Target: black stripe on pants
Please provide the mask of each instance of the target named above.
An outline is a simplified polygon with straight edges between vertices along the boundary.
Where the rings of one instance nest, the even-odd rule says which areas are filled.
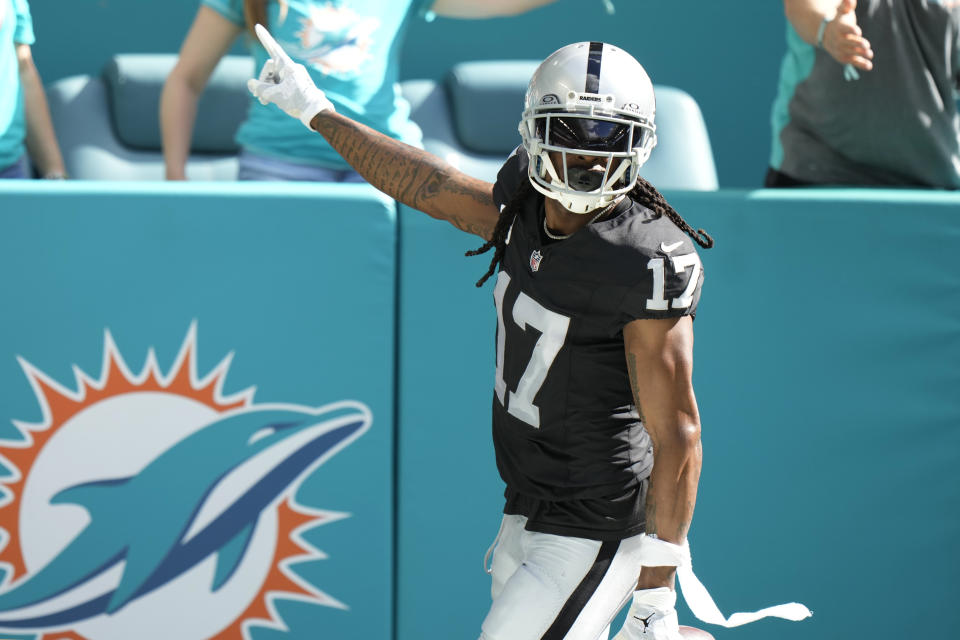
[[[542,636],[540,640],[563,640],[581,612],[603,579],[619,547],[620,541],[606,541],[601,544],[595,561],[584,577],[564,604],[551,626]]]

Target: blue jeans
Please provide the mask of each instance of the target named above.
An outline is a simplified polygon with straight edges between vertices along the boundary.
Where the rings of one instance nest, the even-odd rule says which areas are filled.
[[[29,179],[31,178],[27,156],[23,154],[20,159],[13,164],[4,168],[0,168],[0,179]]]
[[[330,169],[311,165],[294,163],[284,160],[272,157],[260,155],[247,150],[242,150],[239,156],[238,180],[245,181],[305,181],[326,182],[361,183],[366,181],[359,174],[351,169],[345,170]]]

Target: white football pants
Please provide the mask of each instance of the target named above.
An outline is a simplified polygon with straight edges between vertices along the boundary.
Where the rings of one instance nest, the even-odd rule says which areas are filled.
[[[527,531],[524,527],[527,519],[522,516],[505,514],[497,540],[490,571],[492,578],[492,605],[482,625],[480,640],[607,640],[610,623],[621,608],[633,595],[640,569],[638,558],[642,534],[622,540],[607,542]]]

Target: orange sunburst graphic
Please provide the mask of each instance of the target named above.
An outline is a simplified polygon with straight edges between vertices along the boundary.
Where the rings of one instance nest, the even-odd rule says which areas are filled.
[[[166,394],[195,402],[217,415],[253,407],[253,387],[227,396],[222,395],[223,386],[233,353],[228,354],[202,379],[197,374],[196,323],[192,323],[170,372],[162,374],[153,348],[149,350],[142,371],[136,375],[129,370],[109,332],[105,333],[103,356],[100,375],[95,379],[74,366],[76,389],[67,389],[22,358],[18,360],[36,396],[43,418],[37,423],[13,422],[23,436],[18,440],[0,440],[0,460],[10,473],[0,481],[4,494],[0,501],[0,567],[6,570],[2,590],[17,588],[19,580],[37,569],[25,554],[21,537],[24,523],[22,519],[24,489],[44,448],[72,420],[104,402],[134,394]],[[219,640],[238,640],[250,637],[249,627],[263,626],[286,629],[272,602],[279,598],[297,600],[339,608],[346,607],[298,576],[291,567],[297,562],[327,557],[302,538],[302,533],[316,526],[345,518],[348,514],[304,507],[288,494],[276,503],[276,543],[266,576],[255,595],[236,608],[236,616],[218,632],[207,637]],[[37,633],[42,640],[86,640],[91,636],[73,628],[56,628]]]
[[[42,640],[87,640],[86,638],[72,631],[66,632],[58,632],[49,634],[45,634],[42,636]]]
[[[240,637],[249,638],[249,627],[267,626],[287,631],[273,605],[275,599],[293,599],[341,608],[345,606],[300,578],[291,568],[297,561],[324,557],[321,551],[313,547],[302,538],[302,533],[320,524],[327,524],[346,517],[343,513],[306,508],[287,499],[278,506],[278,528],[283,534],[278,537],[275,559],[258,595],[236,621],[210,640],[233,640]]]

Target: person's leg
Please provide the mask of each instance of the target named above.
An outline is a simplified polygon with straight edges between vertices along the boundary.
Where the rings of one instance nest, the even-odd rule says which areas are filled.
[[[493,548],[492,563],[488,572],[491,576],[491,596],[495,601],[506,583],[519,567],[524,559],[521,544],[526,518],[518,515],[504,515]]]
[[[587,539],[531,532],[514,527],[503,532],[494,559],[492,592],[494,600],[482,626],[481,640],[596,640],[605,638],[610,622],[632,594],[638,574],[639,536],[619,541],[604,542]]]

